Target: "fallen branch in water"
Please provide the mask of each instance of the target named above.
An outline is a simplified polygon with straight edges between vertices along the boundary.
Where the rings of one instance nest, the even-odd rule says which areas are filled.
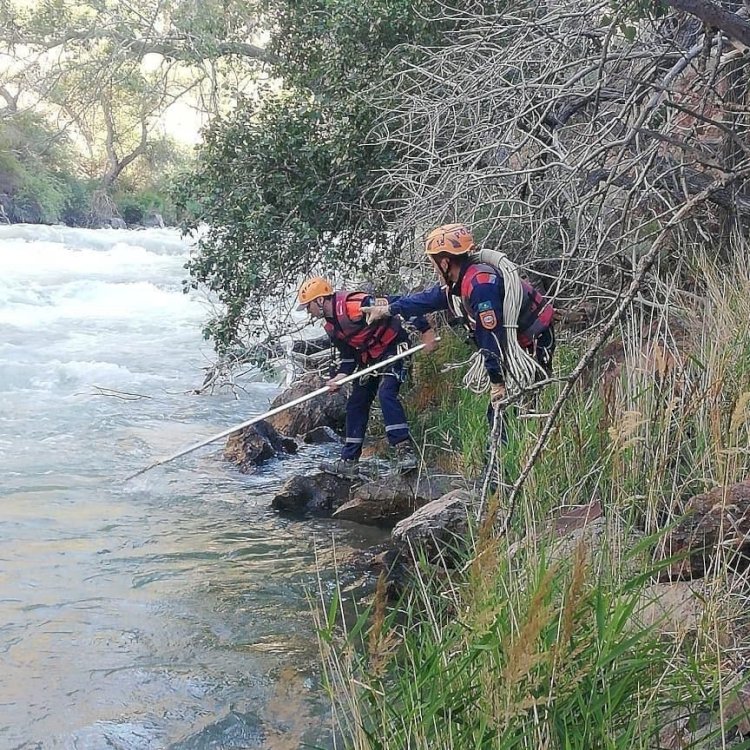
[[[95,385],[91,387],[96,391],[95,395],[118,398],[127,401],[134,401],[142,399],[153,399],[153,397],[148,395],[128,392],[124,391],[120,391],[113,389]]]

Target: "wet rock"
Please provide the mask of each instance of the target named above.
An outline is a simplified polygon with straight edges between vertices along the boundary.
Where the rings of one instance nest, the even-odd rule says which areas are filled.
[[[665,539],[662,552],[664,558],[679,556],[679,560],[671,564],[661,577],[671,580],[682,578],[694,578],[703,576],[719,552],[725,558],[750,555],[750,479],[728,487],[721,487],[692,497],[686,504],[684,516]]]
[[[272,507],[276,510],[295,513],[311,513],[328,515],[336,508],[348,501],[353,481],[322,472],[306,476],[299,475],[291,478],[287,481],[272,501]]]
[[[150,212],[143,220],[143,225],[147,228],[164,228],[165,224],[163,218],[161,214],[157,212]]]
[[[331,427],[324,425],[309,431],[303,436],[303,442],[307,444],[321,444],[333,442],[341,443],[341,438]]]
[[[286,410],[269,418],[268,422],[281,434],[289,436],[304,435],[321,426],[327,426],[336,431],[343,432],[345,426],[346,406],[349,390],[345,385],[337,391],[323,394],[299,405]],[[273,408],[289,402],[324,386],[326,380],[316,373],[305,373],[300,379],[274,399],[270,406]]]
[[[276,430],[264,420],[245,428],[229,436],[224,449],[224,459],[234,462],[242,473],[252,473],[262,463],[280,453],[296,453],[297,445],[295,441],[278,434]]]
[[[376,545],[365,549],[352,551],[345,559],[340,562],[340,569],[350,568],[366,575],[369,579],[368,594],[373,592],[377,578],[383,575],[386,582],[388,596],[394,596],[403,590],[412,580],[412,567],[409,563],[409,558],[398,548],[389,543]]]
[[[450,491],[424,505],[410,516],[400,521],[393,530],[392,538],[400,547],[406,550],[422,549],[426,551],[430,557],[439,556],[447,549],[455,547],[457,542],[465,538],[468,531],[468,514],[474,500],[470,492],[458,489]]]
[[[412,472],[406,475],[386,476],[354,488],[350,500],[335,511],[334,517],[341,520],[348,520],[363,524],[389,527],[412,514],[415,510],[440,497],[450,488],[450,481],[445,477],[433,478],[418,472]]]

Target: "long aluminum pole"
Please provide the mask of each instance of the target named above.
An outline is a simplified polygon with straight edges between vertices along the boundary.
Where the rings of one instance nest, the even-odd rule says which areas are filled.
[[[124,481],[128,481],[156,467],[170,462],[237,431],[254,424],[321,395],[329,393],[331,389],[327,385],[316,390],[270,410],[249,420],[226,429],[202,441],[155,462],[127,477]],[[338,384],[342,385],[368,374],[417,352],[425,347],[425,344],[418,344],[405,351],[358,371],[342,379]]]

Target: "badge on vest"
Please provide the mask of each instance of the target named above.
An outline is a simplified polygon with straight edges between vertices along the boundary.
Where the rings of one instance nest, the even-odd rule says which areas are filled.
[[[480,312],[479,317],[482,327],[488,330],[494,329],[497,325],[497,318],[494,310],[489,310]]]

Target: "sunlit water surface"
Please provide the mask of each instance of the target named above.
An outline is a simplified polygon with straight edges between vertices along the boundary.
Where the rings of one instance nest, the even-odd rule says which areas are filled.
[[[271,462],[255,475],[245,477],[220,460],[221,442],[125,483],[123,478],[152,461],[265,410],[280,388],[272,382],[249,383],[238,402],[231,393],[195,396],[211,354],[199,331],[209,312],[204,298],[182,294],[183,266],[191,249],[174,230],[91,230],[19,225],[0,227],[0,695],[0,748],[69,748],[77,750],[185,750],[330,746],[330,740],[308,595],[317,588],[315,554],[329,559],[334,531],[337,545],[358,547],[375,540],[361,529],[328,522],[283,519],[269,508],[273,493],[292,472],[309,470],[320,458],[319,449],[305,448],[298,456]]]

